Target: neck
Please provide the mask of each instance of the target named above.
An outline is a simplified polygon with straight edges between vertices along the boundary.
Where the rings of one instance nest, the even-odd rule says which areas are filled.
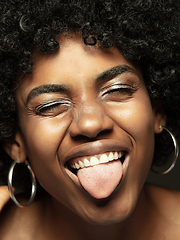
[[[118,240],[138,239],[139,234],[138,231],[141,232],[142,228],[146,221],[147,217],[148,202],[145,193],[143,189],[142,191],[137,204],[133,212],[130,217],[122,222],[108,225],[94,225],[89,223],[85,221],[66,207],[55,200],[50,198],[48,201],[46,215],[46,221],[47,227],[51,232],[50,234],[52,239],[52,236],[60,236],[63,240],[67,240],[71,239],[76,240],[85,240],[83,239],[90,240],[103,240],[107,239]],[[53,239],[57,239],[55,237]]]

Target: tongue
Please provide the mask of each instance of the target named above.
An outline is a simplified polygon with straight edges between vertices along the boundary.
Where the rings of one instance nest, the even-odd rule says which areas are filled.
[[[77,175],[79,180],[81,184],[88,193],[95,198],[99,199],[108,197],[115,189],[122,177],[122,164],[119,160],[115,160],[117,161],[114,161],[97,165],[81,169],[78,170]]]

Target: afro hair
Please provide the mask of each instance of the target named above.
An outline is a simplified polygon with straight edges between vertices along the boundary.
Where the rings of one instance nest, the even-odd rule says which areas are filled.
[[[80,33],[85,44],[93,45],[97,44],[101,48],[109,48],[113,45],[122,52],[126,59],[138,61],[141,66],[146,86],[152,102],[157,104],[162,107],[167,117],[167,128],[177,136],[179,135],[180,123],[180,17],[180,9],[178,1],[167,0],[81,0],[5,0],[0,2],[0,133],[1,149],[0,172],[6,173],[9,164],[3,152],[3,144],[7,141],[13,140],[14,135],[18,128],[18,119],[14,94],[19,72],[26,74],[31,74],[33,63],[33,52],[37,50],[46,54],[52,54],[57,51],[61,47],[56,40],[57,36],[66,33]],[[166,136],[163,133],[156,137],[156,141],[154,163],[161,164],[166,161],[170,143]]]

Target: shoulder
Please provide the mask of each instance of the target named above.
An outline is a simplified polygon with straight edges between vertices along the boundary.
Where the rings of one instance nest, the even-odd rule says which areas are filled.
[[[162,187],[150,184],[146,184],[145,189],[145,191],[151,201],[155,202],[153,203],[155,204],[161,208],[162,206],[162,208],[168,205],[169,206],[168,208],[172,210],[176,207],[177,208],[175,209],[180,211],[180,191],[175,190]]]
[[[23,207],[23,208],[18,207],[10,200],[6,206],[5,206],[0,214],[0,239],[2,240],[6,239],[7,240],[11,240],[11,239],[15,240],[18,239],[16,240],[22,239],[19,237],[24,235],[29,237],[25,239],[31,239],[30,235],[32,235],[34,231],[37,231],[39,224],[39,215],[40,217],[43,210],[42,209],[42,201],[38,199],[36,199],[32,204],[27,207]],[[25,198],[23,197],[22,196],[21,201],[27,202]]]
[[[156,226],[158,225],[159,229],[163,229],[164,235],[165,233],[164,239],[180,239],[180,192],[175,190],[165,188],[156,186],[150,184],[146,184],[145,188],[145,192],[150,205],[153,212],[154,221],[158,221]]]

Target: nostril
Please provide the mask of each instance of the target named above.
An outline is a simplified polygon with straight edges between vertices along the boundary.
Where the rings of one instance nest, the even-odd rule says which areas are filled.
[[[107,132],[113,129],[114,124],[113,120],[109,117],[105,110],[101,105],[96,103],[94,105],[92,100],[91,104],[86,102],[86,106],[84,106],[76,110],[74,117],[69,128],[69,132],[72,138],[73,137],[80,136],[84,136],[88,138],[95,138],[101,133]]]
[[[109,129],[105,129],[100,132],[99,132],[97,136],[105,135],[109,134],[112,130],[113,128]]]
[[[78,134],[74,136],[71,135],[72,138],[76,141],[83,141],[84,139],[84,142],[93,141],[94,141],[98,138],[99,138],[103,136],[107,136],[105,135],[111,134],[109,133],[113,130],[111,129],[107,129],[103,130],[99,132],[97,133],[99,134],[93,134],[95,135],[91,134],[86,135],[88,134]]]
[[[110,118],[110,120],[100,119],[96,121],[88,119],[85,123],[83,119],[83,121],[75,122],[71,123],[71,125],[69,129],[69,134],[70,132],[71,137],[76,138],[82,137],[83,136],[87,138],[96,138],[98,135],[107,134],[112,131],[112,130],[114,126],[113,122]]]

